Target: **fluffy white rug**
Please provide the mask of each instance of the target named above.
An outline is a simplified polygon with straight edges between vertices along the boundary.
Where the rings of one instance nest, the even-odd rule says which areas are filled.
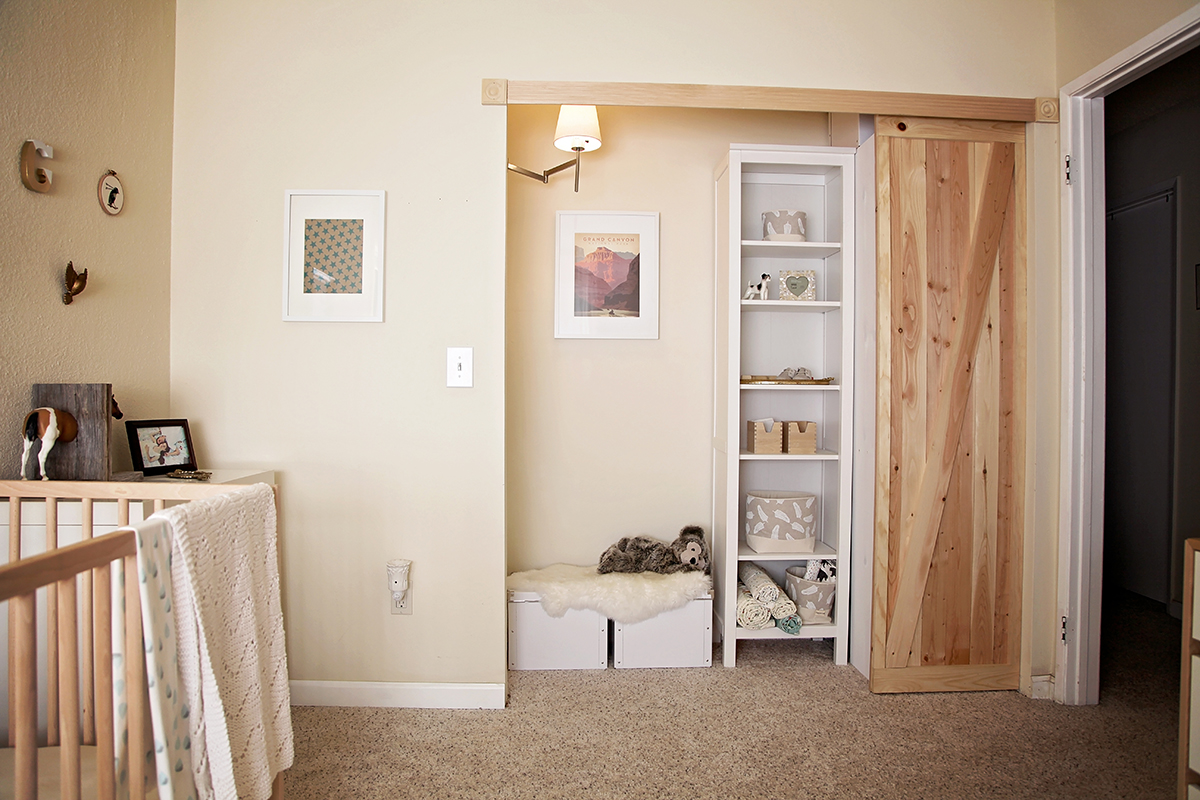
[[[661,613],[679,608],[694,599],[707,595],[711,588],[711,578],[703,573],[691,571],[671,574],[645,573],[596,573],[596,566],[556,564],[542,569],[513,573],[506,578],[509,591],[531,591],[540,594],[542,607],[550,617],[560,618],[569,610],[593,610],[621,624],[632,624],[652,618]]]

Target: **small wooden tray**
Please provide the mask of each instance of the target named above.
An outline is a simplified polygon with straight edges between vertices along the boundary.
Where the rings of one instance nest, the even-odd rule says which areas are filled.
[[[739,381],[743,384],[782,385],[828,385],[833,383],[834,378],[808,379],[785,379],[774,376],[748,375],[742,375]]]

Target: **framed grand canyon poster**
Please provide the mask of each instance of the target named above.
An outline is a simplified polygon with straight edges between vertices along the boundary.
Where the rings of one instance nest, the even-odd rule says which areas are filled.
[[[658,339],[659,273],[659,216],[657,212],[617,212],[559,211],[557,215],[555,284],[555,338]]]

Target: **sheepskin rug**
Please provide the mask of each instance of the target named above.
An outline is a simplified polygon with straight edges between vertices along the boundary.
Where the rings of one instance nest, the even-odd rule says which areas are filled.
[[[512,591],[531,591],[540,595],[542,608],[551,617],[560,618],[569,610],[592,610],[621,624],[634,624],[654,617],[661,613],[682,607],[691,600],[706,596],[711,588],[711,576],[696,571],[662,574],[652,572],[598,574],[596,566],[555,564],[545,568],[513,573],[507,577],[507,590]]]

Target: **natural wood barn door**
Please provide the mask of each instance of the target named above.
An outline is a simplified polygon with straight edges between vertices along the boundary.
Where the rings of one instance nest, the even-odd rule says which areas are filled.
[[[870,687],[875,692],[1017,689],[1020,665],[1025,435],[1025,136],[1020,124],[881,117],[877,121],[878,373],[875,549]]]

